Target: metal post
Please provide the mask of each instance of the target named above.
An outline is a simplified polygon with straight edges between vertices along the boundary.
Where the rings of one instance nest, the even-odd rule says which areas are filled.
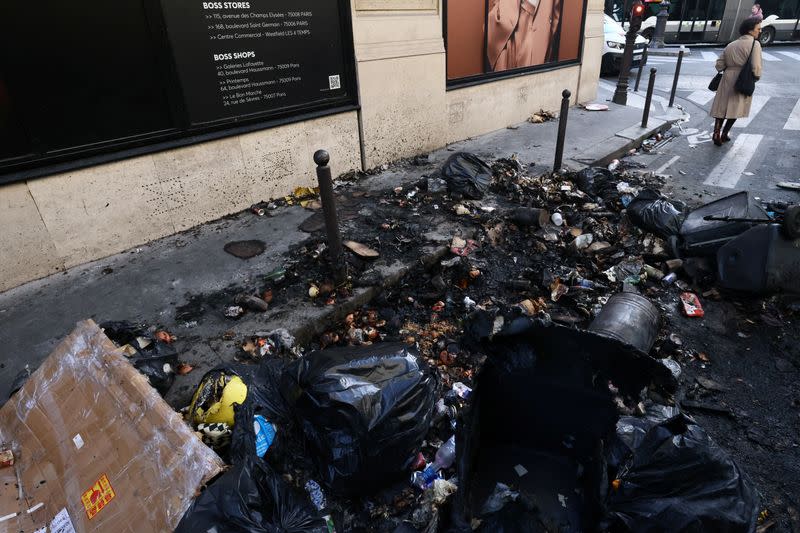
[[[629,80],[633,57],[633,51],[638,30],[641,28],[641,12],[636,16],[632,15],[626,35],[626,42],[620,69],[620,73],[616,89],[612,99],[613,103],[620,105],[626,105],[627,101],[627,93],[629,84]],[[640,0],[634,0],[633,10],[640,9],[642,5]]]
[[[329,164],[330,156],[326,150],[318,150],[313,157],[317,167],[316,171],[317,175],[326,228],[329,257],[333,269],[334,279],[337,284],[343,283],[346,278],[345,267],[342,255],[342,245],[333,191],[333,184]]]
[[[670,4],[668,0],[664,0],[661,4],[661,9],[657,15],[657,19],[653,39],[657,48],[665,48],[665,31],[669,13],[669,8]]]
[[[566,130],[568,116],[571,92],[565,89],[562,93],[562,100],[560,113],[555,156],[553,171],[561,170],[563,154]]]
[[[634,92],[638,92],[642,71],[647,62],[649,47],[649,43],[645,48],[641,58],[634,89]]]
[[[684,48],[682,45],[678,57],[674,78],[668,107],[673,107],[676,92],[680,73],[681,66],[684,54]]]
[[[642,124],[642,128],[646,128],[648,123],[650,109],[653,92],[654,88],[657,69],[655,68],[651,68],[650,73],[649,83],[647,91],[643,114]]]

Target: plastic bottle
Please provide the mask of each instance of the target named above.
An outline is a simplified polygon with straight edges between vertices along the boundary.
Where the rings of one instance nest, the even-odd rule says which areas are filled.
[[[586,289],[590,290],[595,289],[607,289],[608,287],[599,283],[586,279],[578,277],[574,279],[571,288]]]
[[[561,214],[559,213],[554,213],[551,217],[551,222],[556,226],[561,226],[563,223],[563,218]]]
[[[429,486],[438,476],[439,471],[450,467],[454,462],[456,457],[455,442],[455,434],[440,447],[436,454],[434,461],[430,464],[421,472],[415,472],[412,478],[412,484],[423,490]]]
[[[472,393],[472,389],[464,384],[460,382],[453,383],[452,389],[457,395],[459,397],[465,400],[469,398],[470,394]]]

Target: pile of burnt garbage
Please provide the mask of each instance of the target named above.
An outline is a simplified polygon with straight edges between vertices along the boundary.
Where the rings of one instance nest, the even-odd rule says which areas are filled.
[[[399,284],[319,335],[305,354],[283,330],[258,335],[241,344],[250,364],[226,364],[205,375],[185,412],[186,421],[232,466],[198,495],[177,529],[184,532],[479,531],[753,531],[760,512],[758,493],[746,474],[678,405],[680,365],[660,352],[667,335],[661,327],[662,308],[674,302],[688,316],[703,316],[698,294],[714,286],[762,293],[796,288],[790,282],[798,272],[797,207],[780,204],[761,204],[744,192],[692,210],[659,194],[659,177],[596,169],[532,177],[515,158],[497,160],[490,166],[471,154],[456,153],[433,174],[383,194],[371,213],[371,229],[380,233],[368,246],[386,255],[388,235],[401,230],[403,254],[414,244],[409,224],[388,218],[408,213],[421,220],[455,219],[463,230],[452,236],[447,256],[411,270]],[[309,244],[260,290],[279,300],[290,294],[345,298],[351,287],[325,289],[325,261],[324,246]],[[164,382],[162,358],[175,355],[156,341],[151,363],[138,333],[113,339],[120,344],[138,342],[133,354],[154,385]],[[368,260],[350,278],[370,279]],[[292,279],[307,284],[300,292],[285,288]]]
[[[245,384],[245,398],[235,411],[230,442],[220,449],[233,466],[199,495],[184,517],[177,531],[720,531],[752,531],[759,514],[759,497],[747,476],[691,418],[672,405],[677,383],[670,369],[646,353],[656,339],[659,318],[646,299],[639,297],[610,305],[587,331],[555,324],[544,315],[529,317],[520,307],[474,311],[465,321],[463,348],[486,356],[471,388],[463,384],[445,390],[436,373],[413,348],[397,342],[334,348],[310,353],[285,366],[273,360],[212,371],[203,382],[192,405],[192,415],[201,417],[232,400],[227,389],[234,380]],[[443,442],[432,457],[422,457],[419,451],[434,434]],[[644,333],[633,323],[644,322]]]

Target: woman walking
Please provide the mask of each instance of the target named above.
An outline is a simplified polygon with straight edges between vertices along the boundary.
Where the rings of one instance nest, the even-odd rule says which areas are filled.
[[[751,17],[743,21],[739,30],[741,37],[728,45],[716,63],[717,72],[724,72],[714,99],[710,114],[715,120],[713,139],[715,145],[719,146],[730,140],[729,133],[736,119],[747,117],[750,111],[752,100],[752,96],[746,96],[738,92],[735,87],[737,79],[752,52],[751,63],[754,77],[757,81],[762,75],[762,63],[761,46],[758,40],[761,30],[761,20]]]

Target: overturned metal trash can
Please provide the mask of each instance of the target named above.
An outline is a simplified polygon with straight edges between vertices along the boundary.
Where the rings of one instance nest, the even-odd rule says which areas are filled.
[[[611,297],[591,324],[588,329],[599,335],[616,340],[626,345],[631,346],[648,355],[656,340],[660,324],[660,314],[657,308],[646,298],[634,293],[618,293]]]
[[[719,282],[724,288],[755,293],[764,293],[782,291],[800,293],[800,239],[789,240],[783,237],[779,224],[771,224],[753,227],[721,247],[717,253],[718,273]]]

